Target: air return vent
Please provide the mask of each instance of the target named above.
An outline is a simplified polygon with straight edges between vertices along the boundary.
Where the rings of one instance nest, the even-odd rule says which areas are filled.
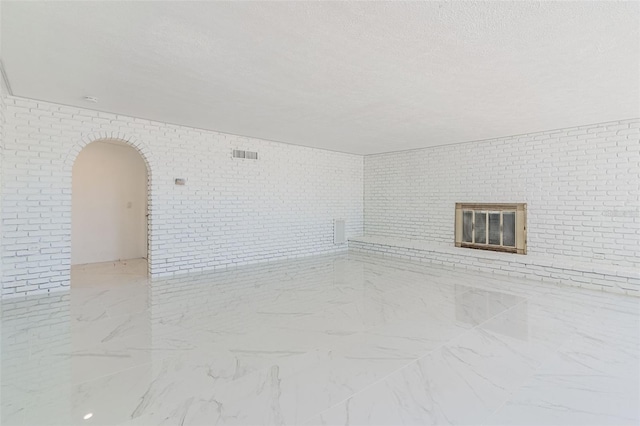
[[[256,152],[240,150],[235,150],[234,148],[233,153],[233,158],[249,159],[253,160],[257,160],[258,158],[258,153]]]

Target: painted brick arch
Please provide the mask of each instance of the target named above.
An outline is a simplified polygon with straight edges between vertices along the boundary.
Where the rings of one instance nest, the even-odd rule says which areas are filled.
[[[97,140],[116,139],[136,148],[146,162],[149,176],[148,195],[149,275],[153,278],[346,250],[348,246],[333,244],[333,219],[340,218],[347,220],[347,237],[362,234],[363,194],[363,157],[356,155],[339,153],[151,121],[143,119],[8,96],[5,112],[7,119],[2,145],[2,201],[0,242],[2,298],[63,291],[70,289],[72,168],[77,156],[84,147]],[[246,161],[232,158],[233,148],[260,152],[260,161]],[[175,186],[174,178],[186,178],[187,185]]]
[[[136,149],[144,159],[150,177],[153,172],[150,149],[143,143],[134,138],[121,133],[103,132],[99,132],[86,135],[77,143],[71,148],[65,161],[65,168],[71,169],[79,153],[90,143],[108,140],[118,141],[126,144]]]
[[[144,161],[147,171],[147,250],[147,257],[148,271],[152,271],[152,252],[151,248],[153,240],[153,229],[152,225],[153,211],[152,194],[153,164],[151,152],[147,145],[132,137],[121,133],[101,132],[88,134],[72,147],[66,158],[64,168],[68,176],[65,180],[67,185],[72,185],[72,173],[73,165],[80,152],[87,146],[94,142],[111,141],[115,141],[123,143],[135,149],[140,155]]]

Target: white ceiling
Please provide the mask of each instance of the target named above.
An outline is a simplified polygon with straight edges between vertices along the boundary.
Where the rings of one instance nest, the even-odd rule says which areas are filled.
[[[468,141],[640,116],[639,89],[640,62],[639,3],[635,2],[329,2],[228,3],[216,2],[2,2],[2,58],[14,95],[213,130],[347,152],[365,154]],[[82,99],[86,95],[99,97],[99,104],[88,104]]]

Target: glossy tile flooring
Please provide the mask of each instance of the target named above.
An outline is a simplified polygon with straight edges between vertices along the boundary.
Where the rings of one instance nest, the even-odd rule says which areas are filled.
[[[639,299],[504,277],[467,272],[356,253],[350,253],[244,267],[220,272],[147,281],[144,261],[94,265],[73,270],[71,293],[2,302],[1,411],[3,425],[87,424],[123,425],[385,424],[630,425],[639,423]]]

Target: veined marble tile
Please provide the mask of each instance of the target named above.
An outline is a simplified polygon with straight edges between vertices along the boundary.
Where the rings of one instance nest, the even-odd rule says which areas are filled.
[[[640,367],[637,343],[607,341],[601,338],[579,335],[566,344],[546,363],[537,370],[535,375],[528,381],[495,413],[487,421],[491,424],[525,424],[530,425],[545,424],[598,425],[634,425],[640,423]]]
[[[73,267],[71,293],[3,301],[0,308],[0,412],[2,425],[92,424],[108,425],[341,424],[638,424],[640,337],[640,305],[637,299],[516,278],[462,271],[359,253],[348,253],[264,264],[216,272],[149,280],[144,260]]]
[[[25,409],[23,404],[19,401],[2,399],[2,404],[0,412],[0,424],[7,426],[20,425],[24,424]],[[2,396],[1,392],[0,396]]]
[[[278,364],[263,370],[258,374],[249,376],[238,386],[234,383],[230,388],[240,392],[230,399],[226,391],[215,398],[225,416],[224,424],[301,424],[309,418],[310,414],[319,412],[336,404],[406,365],[408,361],[403,358],[351,358],[330,354],[326,357],[320,356],[317,362],[308,365],[293,374],[291,369],[283,369]]]
[[[412,363],[378,383],[352,397],[347,401],[326,411],[309,423],[322,424],[466,424],[479,423],[501,405],[510,393],[531,377],[542,361],[550,357],[552,352],[543,345],[480,329],[468,331],[426,356]]]

